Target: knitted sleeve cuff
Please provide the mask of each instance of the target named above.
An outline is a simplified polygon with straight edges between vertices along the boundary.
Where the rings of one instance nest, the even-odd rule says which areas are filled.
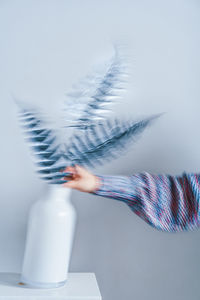
[[[136,186],[132,181],[130,176],[125,176],[105,175],[94,175],[98,178],[98,183],[97,188],[91,193],[98,195],[115,199],[123,201],[133,199],[137,192]]]

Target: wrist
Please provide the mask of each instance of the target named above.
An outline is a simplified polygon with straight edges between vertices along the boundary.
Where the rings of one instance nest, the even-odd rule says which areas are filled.
[[[93,193],[97,191],[98,191],[101,185],[101,178],[95,175],[93,175],[93,182],[91,190],[88,192]]]

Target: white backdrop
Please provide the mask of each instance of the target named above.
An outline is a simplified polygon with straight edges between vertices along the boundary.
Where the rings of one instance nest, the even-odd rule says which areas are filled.
[[[132,174],[143,170],[154,173],[180,174],[184,171],[199,172],[200,164],[199,119],[200,103],[199,97],[200,63],[199,53],[200,39],[200,3],[194,0],[144,1],[113,0],[109,1],[67,1],[62,0],[56,1],[22,1],[0,0],[0,99],[1,103],[0,118],[1,143],[0,152],[1,163],[0,216],[0,271],[21,272],[28,210],[32,202],[39,197],[46,188],[45,184],[38,179],[30,159],[30,155],[17,122],[17,109],[11,98],[11,93],[46,110],[58,111],[65,97],[64,93],[70,89],[71,85],[87,74],[98,60],[112,55],[112,41],[126,41],[129,50],[131,75],[126,93],[121,104],[115,106],[116,112],[124,116],[128,114],[134,117],[145,116],[154,113],[167,112],[155,125],[146,131],[136,145],[121,158],[94,170],[100,174]],[[153,299],[194,300],[199,299],[200,264],[199,259],[200,231],[185,233],[171,234],[159,232],[144,223],[124,204],[114,200],[73,191],[73,201],[78,213],[78,222],[70,269],[74,272],[95,272],[104,300],[138,300]]]

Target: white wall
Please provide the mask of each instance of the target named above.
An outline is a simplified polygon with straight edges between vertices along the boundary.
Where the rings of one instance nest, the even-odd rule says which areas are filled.
[[[34,103],[44,109],[58,110],[64,99],[64,94],[79,79],[90,71],[93,64],[103,57],[109,57],[112,52],[111,42],[117,40],[126,41],[129,49],[131,74],[128,91],[124,96],[122,104],[116,105],[116,112],[122,112],[137,117],[165,111],[167,112],[156,124],[145,132],[137,144],[121,158],[95,170],[96,173],[109,174],[132,174],[139,171],[158,173],[180,174],[184,171],[199,172],[200,162],[199,119],[200,107],[199,97],[200,61],[199,55],[200,3],[194,0],[142,1],[115,0],[89,1],[50,1],[0,0],[0,122],[1,140],[0,155],[1,159],[0,220],[0,271],[21,272],[28,210],[32,202],[46,189],[46,185],[38,179],[33,167],[27,145],[24,142],[17,120],[17,109],[10,96],[11,92],[28,102]],[[79,216],[70,270],[76,272],[95,271],[104,300],[138,300],[153,299],[194,300],[199,299],[200,262],[199,258],[200,232],[169,234],[156,231],[141,220],[124,204],[117,201],[73,191],[73,201]]]

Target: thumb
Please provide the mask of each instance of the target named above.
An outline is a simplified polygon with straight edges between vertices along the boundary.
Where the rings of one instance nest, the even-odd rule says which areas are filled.
[[[79,165],[75,165],[75,167],[76,171],[79,176],[85,176],[86,171],[84,167],[83,169],[83,167]]]
[[[78,182],[74,180],[69,180],[71,181],[68,181],[64,183],[63,184],[64,187],[73,188],[71,189],[76,189],[78,186]]]

